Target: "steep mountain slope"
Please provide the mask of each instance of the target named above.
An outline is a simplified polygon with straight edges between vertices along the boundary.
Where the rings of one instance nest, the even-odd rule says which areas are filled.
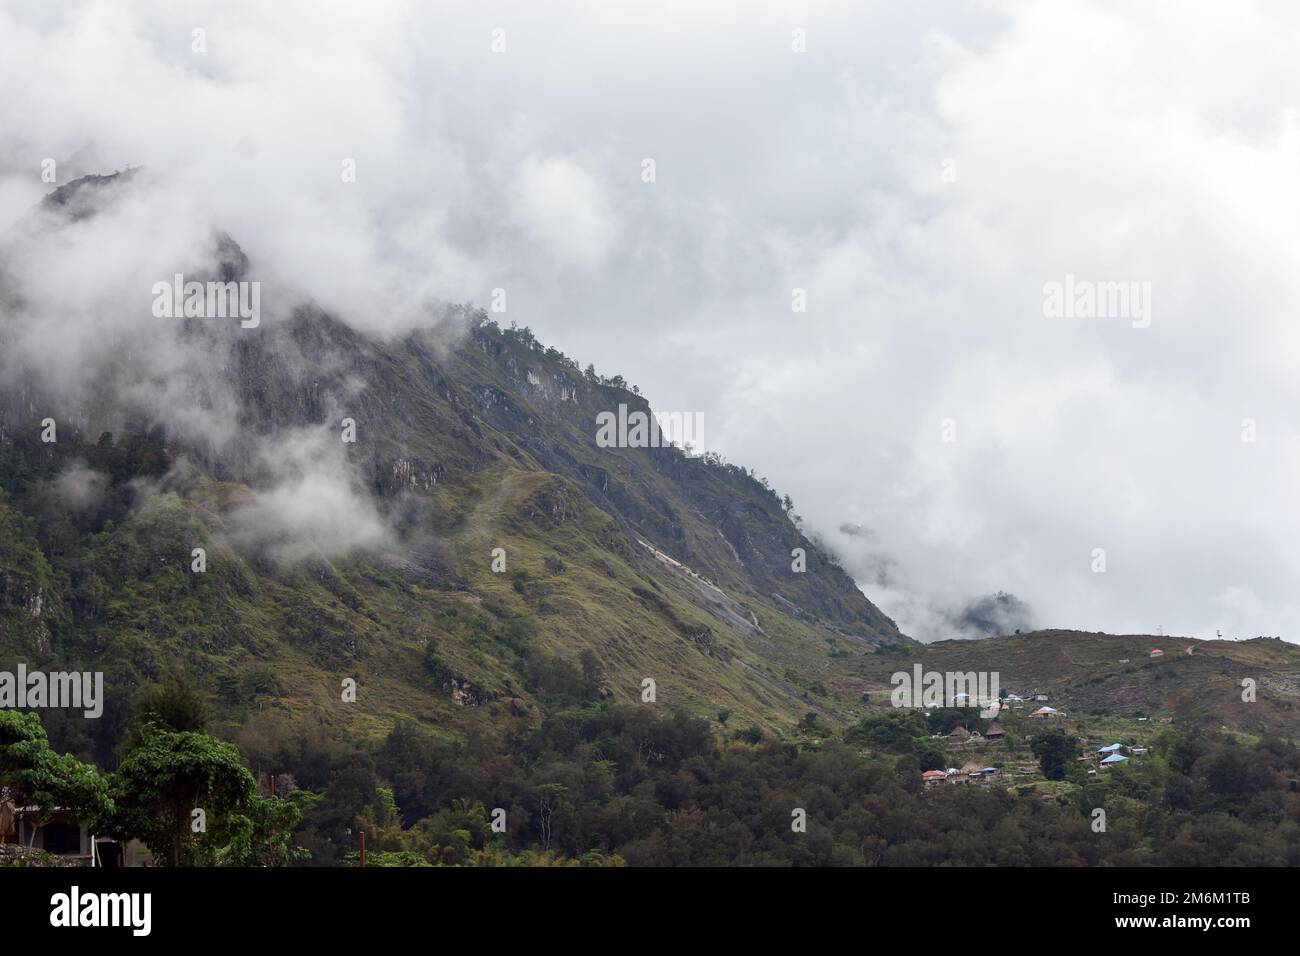
[[[216,695],[225,732],[253,750],[309,733],[378,737],[400,716],[414,716],[440,732],[491,731],[534,718],[551,701],[589,693],[629,702],[641,700],[644,679],[655,681],[656,706],[679,705],[710,717],[725,709],[778,731],[814,711],[836,720],[853,701],[829,691],[815,677],[825,659],[911,643],[793,523],[775,493],[746,470],[673,448],[602,448],[595,441],[600,412],[650,409],[641,396],[579,369],[576,362],[466,306],[447,309],[426,329],[393,339],[374,338],[306,303],[250,329],[202,318],[159,319],[149,334],[168,341],[164,368],[155,345],[121,332],[121,346],[84,371],[77,391],[11,363],[0,387],[0,663],[106,671],[107,714],[91,728],[50,714],[53,734],[104,758],[141,683],[178,670]],[[106,176],[62,187],[24,229],[75,229],[134,184]],[[251,275],[248,261],[233,239],[216,237],[210,278],[236,282]],[[0,281],[4,337],[32,314],[13,272]],[[356,703],[341,701],[342,679],[357,680]],[[795,548],[806,551],[806,572],[791,569]],[[193,571],[194,548],[205,549],[206,569]],[[47,418],[57,422],[57,441],[43,440]]]

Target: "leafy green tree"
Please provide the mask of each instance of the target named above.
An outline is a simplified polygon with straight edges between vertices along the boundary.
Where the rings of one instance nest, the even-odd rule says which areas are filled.
[[[898,754],[915,753],[918,738],[928,739],[928,729],[925,717],[915,710],[907,709],[892,709],[884,712],[873,712],[862,718],[859,723],[847,731],[844,738],[846,742]]]
[[[293,831],[300,821],[302,814],[296,802],[276,797],[254,796],[245,812],[228,814],[217,819],[215,827],[209,830],[208,839],[195,841],[195,865],[208,866],[284,866],[307,858],[310,854],[293,844]]]
[[[83,823],[94,828],[112,811],[106,783],[93,766],[83,763],[70,754],[59,754],[50,747],[46,732],[36,714],[0,709],[0,790],[7,791],[17,806],[34,806],[36,810],[30,843],[34,843],[36,831],[52,819],[57,809],[68,809]]]
[[[138,745],[129,752],[111,781],[111,793],[117,808],[112,820],[112,831],[122,839],[137,837],[147,844],[156,857],[167,860],[172,866],[193,865],[216,856],[215,846],[225,846],[246,828],[240,817],[252,819],[257,812],[255,779],[242,763],[237,748],[194,731],[174,731],[151,724],[145,727]],[[196,808],[205,813],[207,833],[194,833],[192,825]]]
[[[579,659],[584,685],[584,694],[589,697],[594,697],[598,695],[600,686],[604,678],[604,671],[599,659],[590,649],[584,649],[581,653]]]
[[[1036,736],[1031,743],[1031,752],[1039,759],[1040,767],[1047,780],[1061,780],[1065,778],[1074,761],[1078,756],[1078,745],[1074,738],[1058,729]]]
[[[414,839],[415,847],[428,861],[444,865],[466,865],[473,861],[474,853],[484,848],[493,836],[487,810],[482,801],[455,800],[453,806],[421,820],[409,832]]]
[[[175,731],[189,731],[202,732],[206,727],[209,714],[207,696],[192,684],[178,675],[169,675],[163,682],[149,685],[141,691],[136,700],[136,715],[141,724],[153,723]]]

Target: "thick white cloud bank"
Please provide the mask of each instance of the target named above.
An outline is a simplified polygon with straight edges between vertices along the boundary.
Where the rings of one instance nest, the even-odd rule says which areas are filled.
[[[238,239],[256,264],[371,332],[392,333],[424,320],[430,299],[490,303],[493,289],[506,289],[506,315],[577,358],[637,383],[660,409],[704,412],[709,446],[771,478],[906,632],[929,640],[954,635],[951,611],[998,589],[1023,597],[1040,626],[1300,639],[1300,506],[1290,491],[1300,458],[1300,326],[1294,314],[1300,276],[1300,12],[1287,4],[1156,3],[692,4],[157,3],[0,4],[0,228],[20,220],[45,191],[41,161],[56,159],[59,180],[141,164],[161,180],[175,221],[141,209],[136,231],[182,246],[213,222]],[[1150,319],[1045,317],[1044,284],[1149,282]],[[153,267],[158,246],[142,242],[123,261]],[[78,270],[112,288],[114,261]],[[68,292],[70,316],[88,303]]]

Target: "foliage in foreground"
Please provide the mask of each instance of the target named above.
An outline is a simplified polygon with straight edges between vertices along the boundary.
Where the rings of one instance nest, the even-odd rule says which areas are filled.
[[[52,820],[58,810],[68,810],[91,831],[125,841],[136,837],[147,845],[157,862],[169,865],[282,865],[297,857],[291,846],[292,830],[301,818],[297,803],[258,796],[253,776],[243,764],[238,749],[200,732],[176,730],[150,721],[132,735],[135,742],[116,773],[106,774],[68,754],[58,754],[51,746],[37,714],[0,709],[0,795],[15,805],[35,807],[33,838],[37,829]]]
[[[413,723],[399,723],[377,751],[355,752],[307,798],[298,840],[312,847],[315,865],[355,864],[355,831],[367,832],[368,865],[1098,865],[1300,865],[1300,751],[1276,737],[1243,747],[1231,737],[1167,733],[1143,760],[1090,778],[1076,761],[1053,788],[955,786],[923,791],[916,757],[869,754],[840,741],[809,748],[768,739],[758,744],[716,737],[706,722],[677,713],[657,716],[642,708],[600,705],[558,712],[536,728],[491,746],[486,740],[457,744],[434,740]],[[1094,832],[1092,811],[1099,806],[1107,810],[1107,830]],[[492,832],[492,809],[505,809],[505,832]],[[806,810],[807,832],[792,831],[792,812]],[[1061,750],[1051,742],[1043,748],[1054,768]]]

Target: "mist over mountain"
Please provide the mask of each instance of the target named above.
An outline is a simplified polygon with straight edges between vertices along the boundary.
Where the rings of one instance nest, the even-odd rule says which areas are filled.
[[[963,636],[985,637],[1036,629],[1030,608],[1016,596],[1002,591],[970,602],[956,619],[955,624],[958,633]]]
[[[1294,31],[1296,13],[1277,4],[1230,25],[1211,3],[1171,21],[1155,6],[1116,17],[1084,3],[1060,12],[949,2],[790,11],[719,2],[708,9],[510,12],[511,30],[468,2],[365,10],[344,5],[236,3],[203,23],[194,8],[149,1],[124,7],[78,1],[52,9],[0,5],[0,78],[9,89],[0,154],[0,226],[20,221],[47,190],[86,175],[139,166],[159,184],[113,241],[123,252],[168,233],[166,264],[203,256],[212,223],[236,239],[284,301],[308,298],[353,327],[400,332],[427,322],[428,303],[472,301],[485,308],[502,288],[512,319],[555,348],[621,374],[672,408],[704,412],[716,450],[765,474],[849,563],[857,546],[834,531],[845,519],[877,529],[904,588],[867,594],[911,635],[930,631],[929,612],[1003,589],[1026,598],[1048,624],[1109,630],[1289,635],[1299,611],[1289,596],[1298,516],[1287,507],[1297,403],[1291,366],[1294,269],[1285,252],[1300,206],[1287,82],[1296,65],[1272,39]],[[1043,288],[1066,278],[1151,282],[1152,325],[1044,317]],[[1207,83],[1200,50],[1214,37],[1217,83]],[[1124,49],[1099,75],[1087,50]],[[1090,570],[1095,547],[1113,559],[1105,578]],[[655,160],[655,181],[642,181],[644,160]]]
[[[701,707],[727,706],[771,726],[795,722],[809,707],[835,713],[840,706],[814,699],[808,656],[907,641],[827,552],[801,533],[779,495],[750,471],[710,453],[692,456],[675,447],[599,447],[596,422],[603,411],[651,407],[616,376],[604,377],[472,306],[428,304],[422,323],[400,334],[342,321],[271,279],[218,224],[187,225],[175,260],[163,253],[177,232],[146,233],[125,256],[109,239],[151,220],[156,182],[144,171],[77,181],[53,193],[0,249],[9,303],[0,332],[7,343],[0,411],[7,512],[37,517],[35,528],[11,524],[14,549],[41,548],[50,564],[9,567],[4,638],[10,651],[71,663],[96,653],[123,693],[176,667],[200,673],[302,654],[325,672],[347,664],[376,677],[407,656],[414,685],[425,686],[420,648],[439,645],[447,695],[525,699],[530,650],[507,643],[493,652],[455,644],[441,622],[446,601],[484,603],[496,627],[525,627],[539,650],[569,661],[590,653],[614,699],[635,699],[644,675],[656,676],[663,694]],[[189,282],[261,282],[263,313],[253,328],[231,317],[154,315],[154,285],[179,273]],[[136,595],[109,615],[97,596],[106,588]],[[187,571],[195,547],[207,550],[204,574]],[[306,639],[302,614],[321,616]]]

